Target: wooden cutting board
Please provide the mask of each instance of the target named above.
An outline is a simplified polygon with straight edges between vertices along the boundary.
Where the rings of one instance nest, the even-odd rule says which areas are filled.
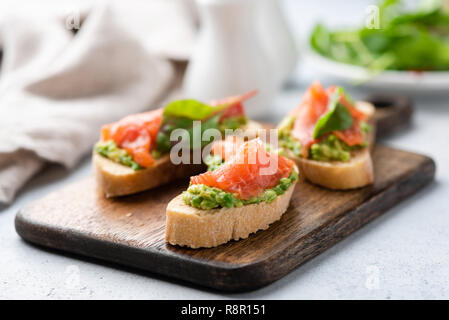
[[[301,181],[296,186],[289,208],[280,220],[271,225],[269,229],[255,233],[245,240],[235,241],[210,249],[188,249],[166,244],[164,240],[165,226],[165,209],[168,202],[188,187],[188,179],[178,181],[169,185],[135,195],[116,199],[105,199],[97,189],[92,178],[85,179],[55,192],[23,208],[16,216],[16,230],[23,239],[36,244],[133,267],[225,291],[245,291],[258,288],[277,280],[303,263],[322,252],[399,202],[419,190],[433,180],[435,172],[435,163],[428,157],[383,146],[375,146],[373,153],[376,180],[374,185],[357,190],[342,192],[332,191]]]

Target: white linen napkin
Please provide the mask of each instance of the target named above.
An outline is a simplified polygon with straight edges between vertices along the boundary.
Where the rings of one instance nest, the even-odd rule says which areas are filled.
[[[44,20],[41,16],[9,15],[0,25],[1,44],[3,57],[0,74],[0,203],[10,203],[20,187],[48,162],[57,162],[71,169],[99,138],[99,130],[102,124],[114,121],[126,115],[157,107],[159,99],[168,93],[177,75],[169,58],[184,58],[188,56],[190,35],[194,33],[194,26],[182,1],[150,0],[143,9],[137,5],[134,12],[124,13],[112,5],[101,5],[91,8],[81,28],[76,34],[67,29],[65,16],[47,16]],[[148,35],[143,44],[143,34]]]

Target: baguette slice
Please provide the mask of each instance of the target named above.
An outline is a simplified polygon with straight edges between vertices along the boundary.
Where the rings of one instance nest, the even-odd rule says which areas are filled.
[[[207,248],[214,247],[225,243],[233,239],[236,240],[247,238],[250,234],[258,231],[267,229],[270,224],[280,219],[283,213],[287,210],[296,182],[287,189],[285,193],[279,196],[271,203],[262,202],[257,204],[252,204],[237,208],[223,208],[207,210],[198,209],[185,204],[181,194],[169,202],[166,213],[166,241],[173,245],[186,246],[192,248],[199,248],[203,247]]]
[[[170,156],[166,155],[156,161],[151,167],[135,171],[131,168],[120,164],[106,158],[98,154],[94,150],[93,157],[93,163],[97,184],[106,197],[112,197],[132,194],[156,187],[168,183],[177,179],[189,177],[203,172],[207,169],[204,165],[186,164],[181,164],[175,165],[170,160]],[[258,131],[262,126],[258,123],[250,120],[243,130],[243,134],[250,139],[256,136]]]
[[[375,143],[376,128],[375,117],[374,119],[375,111],[376,111],[375,107],[372,103],[365,101],[356,101],[355,103],[355,107],[366,114],[368,118],[366,122],[372,127],[372,129],[367,135],[367,140],[369,144],[369,148],[372,149]]]
[[[374,144],[375,134],[375,124],[373,119],[375,108],[370,102],[358,101],[356,107],[368,115],[368,123],[372,126],[373,130],[369,133],[367,139],[369,143],[369,148],[365,148],[352,152],[350,161],[346,162],[333,161],[331,162],[317,161],[298,157],[287,149],[287,157],[294,160],[298,167],[302,176],[312,183],[332,189],[339,190],[343,190],[359,188],[374,183],[374,176],[373,167],[370,150]]]
[[[171,162],[169,154],[157,160],[151,167],[145,169],[134,171],[133,169],[110,160],[94,152],[93,157],[94,168],[97,184],[107,198],[132,194],[156,187],[180,178],[183,178],[203,172],[207,168],[203,165],[193,164],[182,164],[176,165]]]
[[[300,158],[294,155],[288,156],[297,164],[302,176],[312,183],[332,189],[337,190],[343,190],[359,188],[373,183],[374,179],[373,166],[370,154],[369,148],[363,148],[365,149],[355,151],[351,153],[351,160],[348,162],[340,162],[336,161],[328,162],[318,161]]]

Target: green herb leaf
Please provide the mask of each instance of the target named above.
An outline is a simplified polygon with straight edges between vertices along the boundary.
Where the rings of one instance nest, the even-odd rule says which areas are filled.
[[[193,120],[202,120],[207,118],[211,116],[215,113],[225,109],[227,107],[229,107],[225,105],[221,106],[211,106],[203,103],[196,100],[191,99],[181,100],[172,102],[167,105],[164,110],[164,116],[187,118]]]
[[[219,125],[219,123],[220,115],[217,115],[201,123],[201,137],[203,137],[203,134],[206,130],[211,129],[218,129]],[[194,149],[194,142],[193,140],[194,136],[193,131],[194,127],[192,125],[192,128],[188,129],[189,134],[190,138],[190,147]],[[201,148],[214,141],[203,141],[202,139],[201,144]]]
[[[169,151],[171,146],[169,138],[169,134],[166,132],[161,131],[159,132],[158,132],[156,140],[156,150],[160,153],[162,154],[167,152]]]
[[[333,94],[330,99],[327,112],[319,118],[314,131],[313,136],[315,139],[327,133],[334,131],[341,131],[352,127],[353,119],[348,109],[344,106],[339,103],[341,94],[344,94],[343,90],[340,86]]]
[[[226,118],[222,120],[219,126],[219,130],[223,131],[223,132],[227,129],[235,130],[240,128],[246,124],[247,124],[248,120],[247,120],[246,116],[234,116],[232,117]]]

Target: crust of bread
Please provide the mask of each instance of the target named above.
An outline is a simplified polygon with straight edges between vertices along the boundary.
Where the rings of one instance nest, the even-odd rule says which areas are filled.
[[[359,188],[373,183],[374,179],[373,166],[369,148],[365,148],[363,149],[352,152],[350,161],[346,162],[340,162],[336,161],[328,162],[318,161],[300,158],[292,154],[287,155],[289,158],[295,161],[303,177],[313,183],[330,189],[339,190],[343,190]]]
[[[145,169],[135,171],[129,167],[119,164],[104,157],[94,152],[93,157],[94,170],[98,186],[107,198],[111,197],[122,196],[136,193],[159,186],[178,179],[187,177],[201,173],[206,169],[203,165],[181,164],[176,165],[171,162],[169,154],[156,161],[153,166]]]
[[[224,208],[207,210],[203,210],[192,207],[184,203],[181,194],[169,202],[166,213],[166,241],[173,245],[186,246],[192,248],[206,248],[215,247],[231,240],[237,240],[247,238],[250,234],[258,231],[267,229],[272,223],[280,219],[283,214],[287,210],[296,182],[288,188],[284,194],[279,196],[271,203],[262,202],[257,204],[246,205],[239,208]]]
[[[370,151],[374,144],[375,136],[375,128],[374,117],[375,108],[371,103],[363,101],[356,101],[356,107],[368,115],[368,122],[373,128],[367,137],[370,147],[351,152],[351,159],[347,162],[334,161],[330,162],[317,161],[298,157],[287,149],[287,157],[295,161],[303,177],[313,183],[330,189],[341,190],[353,189],[362,187],[374,183],[374,177],[373,166]]]
[[[355,104],[356,108],[360,110],[366,114],[368,118],[367,119],[367,123],[371,126],[372,130],[367,134],[367,140],[369,144],[371,150],[375,143],[376,127],[374,116],[375,112],[375,108],[373,104],[369,102],[363,101],[356,101]]]
[[[374,116],[375,112],[375,108],[373,104],[369,102],[360,100],[355,102],[355,107],[367,115],[368,119],[372,119]]]
[[[140,170],[135,171],[129,167],[120,164],[106,158],[94,152],[93,155],[93,163],[97,184],[106,197],[112,197],[128,195],[151,189],[178,179],[193,176],[205,171],[206,169],[204,165],[183,164],[174,165],[170,160],[169,155],[166,155],[155,162],[153,166]],[[243,134],[250,139],[256,136],[258,131],[262,126],[258,123],[250,120],[243,130]]]

